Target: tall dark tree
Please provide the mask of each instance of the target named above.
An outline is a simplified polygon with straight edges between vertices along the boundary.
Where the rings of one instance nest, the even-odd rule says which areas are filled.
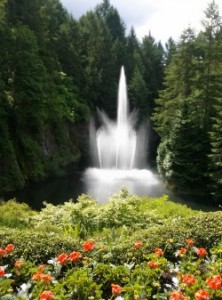
[[[128,79],[131,80],[132,77],[136,67],[140,67],[142,65],[141,58],[140,48],[140,44],[136,36],[136,34],[134,28],[132,27],[129,34],[126,39],[126,46],[127,60],[126,64],[127,68],[126,73]]]
[[[205,41],[203,48],[203,55],[206,61],[204,65],[205,95],[204,95],[206,111],[205,118],[207,124],[206,127],[209,130],[210,144],[209,164],[207,172],[212,181],[209,187],[214,200],[221,203],[222,191],[222,131],[221,133],[222,123],[222,100],[221,96],[222,92],[222,59],[221,55],[222,47],[222,20],[217,6],[213,0],[208,6],[205,12],[205,20],[203,20],[204,30],[199,36]]]
[[[192,104],[196,96],[193,90],[195,87],[195,79],[197,76],[197,69],[196,65],[197,63],[196,56],[195,41],[195,37],[193,32],[190,28],[182,33],[180,44],[178,45],[178,49],[172,57],[171,61],[166,69],[166,73],[165,77],[164,88],[159,94],[159,98],[156,99],[156,104],[155,111],[153,115],[153,120],[154,120],[156,129],[161,138],[165,137],[170,133],[174,119],[175,114],[180,111],[181,105],[184,101],[189,101],[190,105],[193,105],[194,113],[196,116],[198,124],[199,122],[197,117],[199,111],[198,107],[195,102],[195,106]]]
[[[147,88],[147,86],[139,69],[135,67],[135,70],[131,80],[129,83],[129,96],[130,100],[135,108],[137,109],[139,118],[139,122],[144,121],[144,119],[147,119],[150,114],[151,110],[151,108],[149,105],[149,92]]]
[[[11,136],[10,120],[13,112],[13,104],[14,102],[12,85],[13,83],[13,79],[12,64],[11,60],[13,56],[10,52],[12,45],[12,36],[11,32],[5,24],[1,21],[0,30],[0,41],[1,39],[0,48],[0,189],[1,193],[6,192],[12,188],[19,188],[24,185],[24,179],[21,171],[18,164],[16,151],[15,151],[13,138]]]
[[[154,100],[158,95],[159,88],[160,90],[162,86],[163,75],[164,65],[164,50],[161,44],[162,43],[156,43],[154,38],[153,38],[150,33],[149,35],[144,37],[143,40],[141,47],[142,56],[142,60],[144,67],[144,74],[143,72],[144,79],[147,84],[147,86],[151,92],[150,95],[150,99],[149,99],[152,110],[154,106]]]
[[[207,190],[207,180],[205,173],[207,163],[206,161],[205,154],[202,150],[203,148],[203,144],[206,140],[206,134],[203,129],[201,131],[194,118],[191,118],[192,112],[192,107],[184,103],[181,108],[174,117],[174,121],[170,133],[161,143],[159,147],[157,160],[158,164],[158,168],[163,177],[167,182],[169,186],[179,193],[191,195],[203,200],[208,195]]]
[[[208,137],[204,125],[203,119],[204,107],[203,102],[199,96],[201,92],[198,90],[200,73],[199,66],[199,51],[196,45],[196,38],[192,29],[188,28],[181,36],[180,42],[166,69],[165,88],[161,91],[160,96],[156,101],[157,106],[156,111],[153,115],[153,119],[156,125],[156,129],[160,136],[161,140],[159,147],[157,163],[162,176],[176,189],[184,193],[188,193],[188,190],[192,194],[198,196],[206,194],[206,177],[202,175],[206,171],[208,147]],[[198,190],[195,189],[198,182]]]

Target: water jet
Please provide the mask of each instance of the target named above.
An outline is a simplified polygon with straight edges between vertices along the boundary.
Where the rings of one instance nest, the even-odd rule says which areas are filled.
[[[152,171],[147,168],[146,156],[148,140],[147,126],[143,124],[136,131],[135,128],[137,121],[137,115],[135,111],[130,112],[129,103],[127,93],[127,87],[124,67],[121,68],[118,91],[117,104],[117,117],[116,121],[111,120],[102,110],[97,110],[101,121],[101,125],[98,129],[92,121],[90,125],[90,150],[92,157],[94,167],[89,168],[84,172],[83,179],[87,194],[89,194],[99,202],[106,201],[110,194],[117,193],[124,185],[130,193],[134,193],[141,195],[159,196],[164,192],[161,184],[157,176]]]

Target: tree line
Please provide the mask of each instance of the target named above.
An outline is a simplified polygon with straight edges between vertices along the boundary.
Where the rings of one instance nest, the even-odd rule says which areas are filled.
[[[50,176],[62,173],[67,166],[79,163],[87,154],[87,125],[91,114],[95,113],[97,107],[106,111],[112,119],[116,116],[116,101],[120,67],[124,64],[128,83],[128,93],[132,108],[137,108],[140,123],[147,119],[151,119],[152,128],[151,135],[150,159],[155,159],[157,146],[157,165],[161,175],[171,187],[181,192],[218,199],[221,195],[222,174],[221,151],[221,58],[221,21],[217,5],[213,2],[206,8],[203,30],[196,35],[190,27],[184,31],[178,43],[170,38],[165,47],[149,33],[139,42],[133,28],[127,34],[125,24],[115,7],[108,0],[104,0],[92,10],[88,12],[78,20],[68,13],[59,0],[1,0],[0,7],[0,163],[0,191],[4,192],[19,188],[32,181],[38,181]]]
[[[205,19],[202,20],[203,30],[197,34],[190,28],[189,28],[182,33],[180,40],[172,54],[165,69],[164,86],[155,102],[156,106],[153,113],[153,119],[156,130],[160,137],[160,143],[158,148],[157,161],[158,169],[169,185],[180,193],[193,195],[198,199],[214,200],[221,203],[222,195],[222,22],[218,7],[214,1],[210,3],[205,11]]]

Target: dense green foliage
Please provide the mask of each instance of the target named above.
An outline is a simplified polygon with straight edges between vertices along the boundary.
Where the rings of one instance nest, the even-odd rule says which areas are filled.
[[[158,168],[161,174],[168,184],[180,193],[187,193],[191,195],[195,195],[196,199],[212,199],[221,203],[222,195],[221,191],[222,169],[221,127],[222,67],[222,36],[221,17],[217,6],[214,1],[208,5],[205,14],[205,18],[203,21],[203,30],[196,35],[190,27],[184,31],[179,42],[175,47],[171,44],[170,58],[166,66],[164,87],[156,100],[156,105],[153,119],[157,131],[161,139],[158,151]]]
[[[88,130],[89,112],[94,113],[97,107],[104,109],[112,118],[116,115],[116,99],[120,68],[124,64],[132,92],[132,107],[136,106],[142,112],[141,119],[148,117],[153,106],[153,101],[161,84],[163,72],[163,48],[150,36],[146,38],[142,44],[138,42],[133,29],[127,37],[125,26],[117,10],[106,0],[84,15],[77,21],[65,10],[59,0],[24,0],[20,1],[6,0],[0,2],[0,135],[0,193],[19,188],[32,181],[38,181],[49,176],[62,174],[67,166],[71,164],[76,165],[83,159],[87,157]]]
[[[99,204],[93,199],[86,195],[81,195],[76,203],[70,201],[58,206],[48,204],[39,212],[32,211],[26,204],[19,204],[12,200],[8,202],[2,202],[0,206],[0,293],[1,299],[41,299],[40,294],[45,290],[51,290],[57,300],[66,299],[72,295],[78,295],[78,300],[89,299],[111,299],[111,285],[116,284],[123,288],[122,295],[125,300],[137,299],[154,299],[169,299],[170,294],[175,290],[180,290],[194,300],[194,293],[203,288],[208,290],[211,299],[220,299],[221,293],[221,287],[214,290],[206,286],[206,279],[221,272],[222,211],[209,212],[195,211],[183,205],[171,202],[166,196],[159,198],[148,198],[129,194],[124,189],[118,194],[112,195],[107,203]],[[188,287],[181,281],[186,273],[196,277],[196,284]],[[81,255],[74,261],[65,260],[59,264],[59,257],[67,257],[70,253]],[[84,250],[83,245],[86,240],[92,242],[93,250]],[[208,253],[207,257],[198,256],[198,248]],[[6,247],[14,246],[14,250],[4,254]],[[194,246],[189,246],[187,239],[194,242]],[[3,214],[7,209],[7,214]]]
[[[124,259],[124,252],[134,240],[146,240],[148,251],[155,245],[162,247],[166,240],[173,239],[175,243],[169,253],[170,256],[175,250],[176,245],[187,237],[192,236],[198,244],[206,247],[210,247],[221,240],[222,216],[220,211],[216,212],[206,213],[190,209],[184,205],[172,202],[165,196],[158,198],[149,198],[129,194],[123,189],[120,193],[112,195],[106,204],[99,204],[93,199],[86,195],[79,196],[77,204],[70,201],[58,206],[46,203],[44,208],[39,212],[32,211],[27,205],[17,203],[12,200],[0,205],[0,225],[1,229],[0,234],[1,243],[5,244],[13,242],[16,246],[18,256],[22,256],[24,251],[27,258],[31,258],[41,260],[41,255],[46,255],[44,250],[42,254],[37,250],[41,247],[47,250],[48,256],[53,255],[59,250],[59,245],[55,247],[55,243],[61,244],[66,248],[73,247],[73,242],[77,247],[81,240],[93,238],[101,242],[111,243],[114,252],[117,251],[116,256],[112,259]],[[40,246],[41,242],[48,243],[48,246]],[[125,249],[122,254],[118,253],[120,248]],[[53,237],[46,241],[49,235]]]

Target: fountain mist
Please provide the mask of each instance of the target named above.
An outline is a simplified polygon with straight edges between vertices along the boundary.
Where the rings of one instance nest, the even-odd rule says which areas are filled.
[[[146,130],[147,126],[143,125],[136,132],[135,125],[137,120],[135,112],[130,113],[127,92],[127,87],[124,69],[122,66],[120,76],[118,94],[117,117],[116,123],[109,119],[105,112],[98,110],[102,125],[97,131],[92,121],[90,128],[90,139],[91,153],[93,157],[93,161],[97,168],[89,168],[85,171],[83,179],[86,186],[86,192],[94,197],[98,201],[105,201],[110,194],[118,192],[123,185],[132,193],[152,195],[158,195],[163,192],[159,181],[156,176],[149,170],[145,169],[146,163],[146,155],[148,135]]]
[[[94,161],[98,161],[100,168],[104,169],[115,168],[115,169],[128,170],[139,167],[146,162],[141,160],[144,156],[146,143],[144,143],[145,139],[144,137],[146,133],[145,130],[141,130],[135,131],[136,116],[135,112],[129,113],[129,106],[127,94],[126,78],[125,77],[124,69],[122,66],[120,76],[118,94],[117,121],[115,122],[111,121],[104,112],[98,110],[102,125],[96,132],[93,124],[90,132],[94,134],[91,139],[91,148],[94,148]],[[96,155],[98,159],[95,159]]]

